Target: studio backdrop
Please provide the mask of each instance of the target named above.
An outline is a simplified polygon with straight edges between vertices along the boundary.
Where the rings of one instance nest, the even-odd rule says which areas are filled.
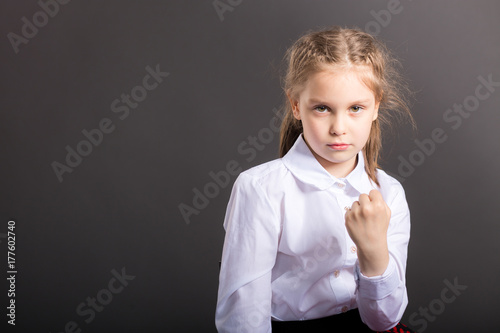
[[[210,0],[200,1],[151,1],[7,0],[0,2],[1,132],[0,271],[1,332],[215,332],[215,309],[224,232],[222,224],[232,186],[239,172],[278,157],[280,107],[283,97],[279,75],[285,50],[305,31],[336,25],[359,28],[383,40],[397,57],[416,97],[412,109],[418,128],[403,125],[384,141],[382,168],[402,183],[409,203],[412,225],[407,271],[408,306],[402,321],[418,332],[497,332],[500,306],[499,178],[500,162],[500,2],[492,0],[289,1]]]

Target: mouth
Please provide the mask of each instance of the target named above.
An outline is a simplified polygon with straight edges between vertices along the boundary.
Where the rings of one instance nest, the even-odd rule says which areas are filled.
[[[330,148],[337,151],[346,150],[349,146],[349,144],[343,143],[337,143],[333,144],[327,144]]]

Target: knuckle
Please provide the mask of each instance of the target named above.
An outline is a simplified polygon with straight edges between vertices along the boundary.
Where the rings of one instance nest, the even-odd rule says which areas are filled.
[[[374,213],[373,205],[365,205],[367,206],[363,207],[363,213],[366,215],[370,215]]]

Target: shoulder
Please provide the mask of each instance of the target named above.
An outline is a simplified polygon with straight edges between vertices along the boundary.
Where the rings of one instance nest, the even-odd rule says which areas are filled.
[[[252,167],[240,173],[234,183],[232,192],[234,192],[251,196],[259,195],[269,199],[275,198],[276,194],[284,192],[286,187],[290,180],[290,173],[280,158],[274,160]]]
[[[240,175],[244,175],[252,177],[260,178],[268,176],[269,174],[278,173],[283,169],[285,168],[281,158],[276,159],[250,168],[242,172]]]
[[[273,233],[280,230],[277,203],[280,200],[276,198],[273,186],[270,182],[274,179],[278,178],[283,169],[281,160],[277,159],[251,168],[240,173],[234,182],[229,201],[227,206],[225,219],[223,224],[226,231],[228,231],[231,225],[237,225],[239,229],[245,226],[251,226],[250,229],[261,228],[272,230]]]
[[[402,186],[401,184],[397,179],[392,176],[391,176],[381,169],[377,169],[377,177],[381,186],[401,188],[402,190]]]
[[[381,169],[377,169],[377,177],[380,185],[379,189],[385,199],[388,203],[396,200],[398,201],[402,200],[406,201],[405,196],[405,192],[403,187],[401,183],[395,178],[391,176]]]
[[[284,174],[288,172],[281,158],[279,158],[274,160],[252,167],[240,173],[236,181],[249,181],[258,183],[262,185],[268,184],[271,180]]]
[[[257,216],[261,214],[267,215],[263,220],[269,219],[273,216],[277,216],[278,212],[277,205],[279,205],[280,198],[279,193],[284,193],[283,184],[286,183],[283,176],[287,171],[280,158],[253,167],[240,173],[234,182],[229,201],[224,224],[226,229],[230,215],[229,211],[240,211],[246,216]],[[280,228],[276,224],[275,228]]]

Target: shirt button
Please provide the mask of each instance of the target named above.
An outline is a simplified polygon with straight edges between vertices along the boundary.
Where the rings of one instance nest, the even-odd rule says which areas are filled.
[[[356,253],[356,249],[357,250],[355,246],[351,246],[351,251],[352,253]]]
[[[346,186],[342,183],[337,183],[337,187],[342,188],[344,188]]]
[[[334,272],[334,276],[337,278],[338,278],[340,274],[339,270],[335,270]]]
[[[348,311],[348,307],[347,306],[343,306],[341,310],[343,314],[344,313]]]

